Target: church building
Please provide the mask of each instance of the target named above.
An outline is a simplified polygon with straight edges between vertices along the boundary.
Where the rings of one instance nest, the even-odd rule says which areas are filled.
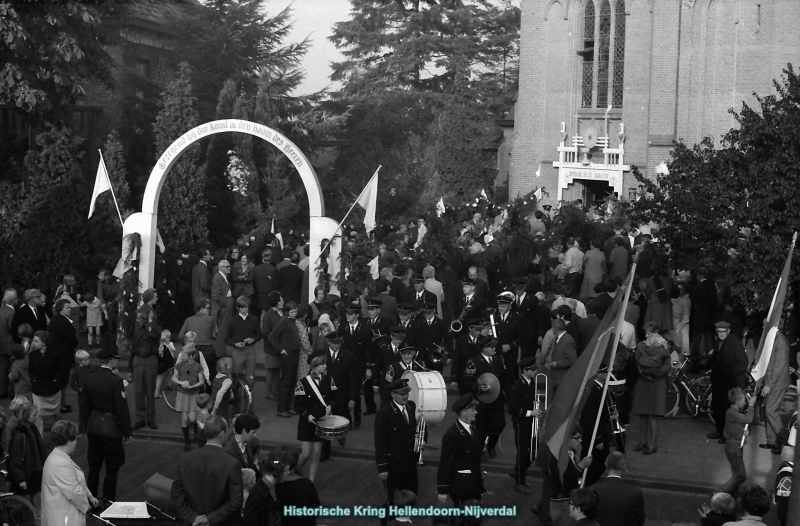
[[[780,78],[788,62],[800,67],[800,0],[522,0],[520,79],[512,132],[504,155],[510,156],[509,193],[510,199],[542,186],[546,194],[540,201],[544,204],[580,199],[586,204],[614,193],[623,198],[633,197],[640,188],[630,169],[635,165],[646,176],[653,177],[658,166],[669,159],[674,140],[694,144],[709,136],[717,143],[736,123],[729,110],[740,111],[743,103],[758,107],[754,96],[775,94],[773,81]]]

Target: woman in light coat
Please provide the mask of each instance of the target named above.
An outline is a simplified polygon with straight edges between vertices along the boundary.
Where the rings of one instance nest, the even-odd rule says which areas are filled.
[[[84,526],[86,522],[86,513],[92,508],[98,506],[98,501],[88,490],[83,472],[71,458],[77,444],[78,428],[75,423],[61,419],[52,426],[51,437],[55,447],[44,463],[42,485],[41,526],[69,525],[74,526]]]

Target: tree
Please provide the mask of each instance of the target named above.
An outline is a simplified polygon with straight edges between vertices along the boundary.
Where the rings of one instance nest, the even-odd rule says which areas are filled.
[[[100,81],[111,87],[111,58],[103,48],[111,38],[101,25],[101,15],[121,9],[130,0],[113,0],[101,3],[72,0],[56,2],[26,0],[0,3],[0,39],[3,45],[0,59],[4,65],[0,73],[0,104],[12,104],[26,112],[48,112],[60,114],[83,93],[83,87],[87,82]]]
[[[208,238],[206,206],[204,196],[204,173],[197,165],[199,154],[197,145],[192,145],[173,165],[167,176],[159,198],[158,227],[166,247],[175,251],[193,250]],[[198,120],[196,111],[194,107],[196,99],[192,94],[191,68],[185,63],[180,63],[178,77],[169,84],[159,103],[160,110],[154,125],[156,137],[156,149],[158,157],[167,149],[174,140],[197,125]]]
[[[713,265],[718,279],[730,286],[734,302],[752,311],[768,307],[794,231],[800,229],[800,190],[797,183],[800,173],[800,79],[789,64],[781,80],[773,83],[778,94],[757,97],[758,109],[744,104],[740,113],[732,112],[739,126],[726,134],[716,149],[710,137],[691,147],[678,142],[672,152],[667,174],[658,175],[654,181],[635,173],[648,193],[632,205],[632,218],[642,223],[653,221],[660,226],[656,235],[670,248],[677,268],[695,269],[703,265]]]

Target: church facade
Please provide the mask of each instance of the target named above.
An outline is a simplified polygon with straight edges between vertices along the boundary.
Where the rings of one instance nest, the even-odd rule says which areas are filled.
[[[742,104],[757,105],[754,94],[775,94],[774,79],[779,79],[788,62],[796,65],[800,56],[800,0],[522,0],[521,53],[519,90],[509,148],[509,197],[520,196],[540,186],[544,189],[543,205],[582,198],[585,204],[614,193],[623,198],[633,197],[639,189],[630,167],[634,166],[651,178],[660,164],[668,160],[674,140],[694,144],[709,136],[718,144],[725,133],[737,124],[728,109],[741,110]]]

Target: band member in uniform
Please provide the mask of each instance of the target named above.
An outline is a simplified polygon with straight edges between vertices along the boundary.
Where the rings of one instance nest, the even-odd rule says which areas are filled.
[[[464,389],[476,394],[488,390],[488,385],[478,383],[478,378],[485,373],[491,373],[499,379],[504,373],[504,365],[502,359],[496,355],[496,340],[489,336],[481,338],[478,344],[481,349],[481,353],[471,358],[467,361],[464,373]],[[482,436],[487,437],[487,451],[490,458],[496,458],[495,447],[499,440],[500,435],[505,427],[505,398],[501,390],[496,400],[491,403],[480,402],[476,419],[476,425]]]
[[[376,410],[371,380],[372,371],[367,368],[367,363],[372,363],[371,354],[372,331],[361,321],[359,315],[361,308],[360,301],[356,300],[346,307],[346,322],[338,328],[342,334],[342,347],[352,355],[353,365],[358,382],[357,390],[362,389],[362,382],[367,381],[369,385],[363,384],[366,414],[374,414]],[[353,427],[358,428],[361,423],[362,410],[360,397],[357,397],[355,402]]]
[[[503,389],[506,394],[517,377],[518,365],[521,359],[521,347],[518,342],[519,337],[519,315],[511,312],[516,296],[511,292],[504,292],[497,296],[497,312],[494,316],[495,329],[498,341],[497,348],[502,357],[507,373],[500,379]]]
[[[84,389],[79,392],[79,397],[81,424],[88,435],[88,456],[89,471],[87,479],[87,486],[92,495],[98,495],[99,480],[101,468],[105,462],[105,477],[103,485],[103,498],[110,501],[116,501],[117,474],[125,461],[124,446],[129,443],[132,431],[129,409],[127,404],[124,381],[113,372],[121,357],[115,345],[110,345],[96,355],[103,363],[100,367],[88,373],[84,380]]]
[[[399,325],[406,330],[406,337],[408,338],[411,334],[413,319],[412,320],[413,305],[406,303],[400,303],[398,306],[398,314],[400,318]]]
[[[524,277],[518,277],[513,279],[515,298],[513,304],[512,310],[519,317],[518,324],[518,333],[516,336],[516,342],[522,358],[535,357],[537,351],[539,347],[539,340],[550,327],[541,327],[540,318],[537,314],[539,310],[539,301],[536,296],[527,293],[528,280]]]
[[[478,344],[481,337],[481,332],[483,328],[483,322],[479,319],[475,318],[467,321],[466,324],[469,328],[469,332],[457,338],[451,367],[452,374],[450,388],[459,390],[461,396],[471,391],[466,386],[464,379],[464,371],[467,361],[474,356],[480,354],[481,350]]]
[[[392,323],[390,319],[381,315],[382,301],[375,299],[368,300],[367,309],[370,317],[366,320],[366,323],[373,332],[373,341],[377,335],[378,336],[386,335],[391,327]]]
[[[437,298],[433,293],[425,289],[425,278],[420,274],[415,274],[412,278],[412,284],[405,289],[404,296],[404,301],[413,307],[413,319],[421,319],[425,304],[430,303],[436,304]]]
[[[328,358],[324,353],[313,353],[307,360],[311,367],[310,374],[297,382],[294,392],[294,409],[299,415],[297,430],[297,438],[301,443],[301,454],[296,465],[301,474],[305,465],[310,458],[309,478],[313,483],[317,471],[324,443],[329,442],[320,438],[316,435],[316,420],[332,413],[334,395],[338,389],[331,376],[326,375]]]
[[[419,354],[417,358],[422,363],[428,368],[442,373],[444,365],[444,360],[437,363],[432,359],[434,352],[442,353],[447,344],[448,332],[444,321],[436,316],[436,302],[434,296],[434,301],[426,303],[423,308],[424,316],[420,319],[416,320],[413,325],[413,341],[408,342],[418,350]]]
[[[593,431],[599,411],[600,421],[595,439],[593,451],[589,451],[590,440],[584,441],[584,446],[581,452],[582,456],[591,455],[594,459],[593,463],[587,470],[585,486],[589,487],[598,482],[605,471],[605,460],[611,453],[611,445],[615,446],[615,450],[624,453],[624,433],[618,434],[613,434],[611,415],[609,411],[610,403],[613,403],[613,396],[611,386],[606,394],[607,395],[600,412],[600,403],[607,374],[604,369],[595,376],[591,386],[587,386],[586,401],[578,421],[583,429],[589,433]]]
[[[386,373],[393,364],[400,360],[400,356],[399,352],[403,344],[405,337],[405,329],[401,326],[395,325],[390,328],[391,339],[389,342],[381,343],[373,357],[375,363],[373,365],[373,380],[379,384],[379,388],[381,407],[384,407],[391,399],[387,390]]]
[[[775,499],[777,516],[781,526],[786,526],[788,517],[789,501],[792,489],[792,483],[796,436],[796,429],[792,426],[788,440],[787,445],[782,448],[781,457],[782,462],[776,475],[775,490]]]
[[[370,401],[374,404],[374,392],[380,392],[381,377],[374,365],[376,361],[381,343],[385,341],[392,323],[389,319],[381,315],[382,301],[374,299],[368,301],[367,308],[369,316],[365,321],[365,325],[372,331],[372,335],[368,350],[366,354],[367,370],[371,372],[368,378],[364,381],[363,386],[367,409],[364,413],[366,415],[372,414],[376,409],[370,406]]]
[[[472,394],[468,393],[462,396],[452,404],[451,409],[457,414],[458,418],[443,436],[440,461],[437,473],[437,490],[439,503],[445,503],[449,494],[456,507],[460,507],[465,501],[474,500],[480,500],[484,491],[483,476],[481,468],[485,440],[477,428],[472,424],[475,419],[478,402],[474,400]]]
[[[424,371],[428,370],[424,366],[414,359],[416,352],[415,348],[409,345],[404,344],[399,351],[400,360],[395,362],[388,368],[384,378],[385,391],[381,393],[381,398],[391,400],[391,391],[388,386],[396,380],[401,378],[406,371]]]
[[[468,320],[475,318],[480,318],[485,307],[485,299],[475,292],[476,281],[466,276],[461,282],[463,295],[457,296],[454,315],[456,319],[464,323]],[[466,332],[463,327],[458,334],[460,336]]]
[[[384,481],[387,497],[387,508],[393,502],[395,490],[409,490],[417,494],[418,490],[417,463],[418,453],[414,452],[417,427],[414,402],[408,400],[408,395],[411,390],[406,379],[398,378],[389,384],[392,402],[379,410],[375,419],[374,441],[379,478]],[[386,518],[381,520],[382,525],[389,521],[388,508]]]
[[[508,409],[511,416],[517,453],[513,474],[516,484],[515,488],[519,493],[530,494],[531,490],[526,483],[526,472],[532,463],[531,443],[533,427],[533,419],[540,417],[543,408],[533,409],[536,396],[536,387],[535,376],[537,372],[535,358],[524,358],[519,364],[521,372],[509,391],[508,400]]]
[[[334,331],[327,335],[328,348],[325,353],[327,358],[326,363],[327,368],[326,374],[330,376],[333,384],[337,386],[332,398],[332,414],[345,417],[352,422],[351,412],[355,407],[358,396],[358,388],[360,381],[360,376],[353,363],[353,357],[349,352],[342,348],[342,336],[340,332]],[[325,440],[323,445],[321,460],[326,460],[330,457],[331,441]],[[344,445],[345,439],[339,439],[339,444]]]

